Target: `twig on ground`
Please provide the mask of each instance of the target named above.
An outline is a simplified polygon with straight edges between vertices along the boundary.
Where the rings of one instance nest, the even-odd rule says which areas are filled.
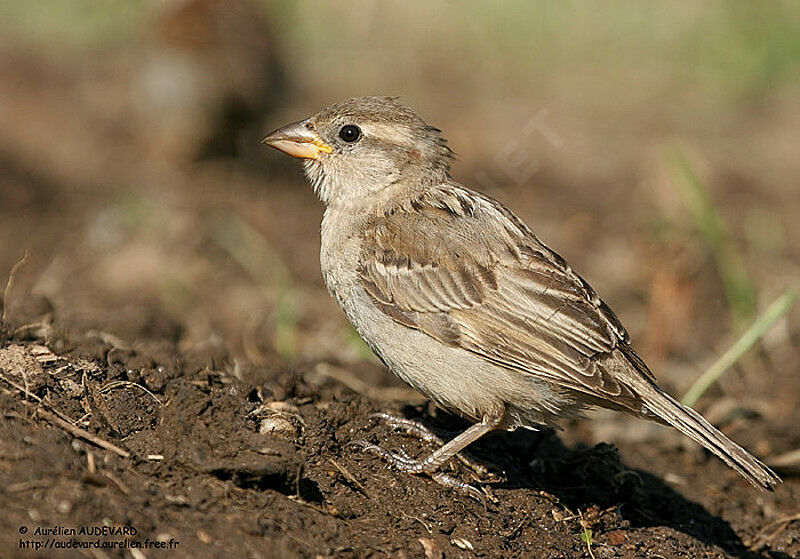
[[[372,498],[364,486],[356,479],[354,475],[333,459],[329,457],[329,462],[351,483],[364,495],[369,498]]]
[[[9,493],[14,493],[21,492],[33,489],[45,488],[49,487],[54,483],[48,479],[36,479],[38,480],[33,480],[9,484],[5,487],[5,491]]]
[[[22,401],[26,405],[34,408],[35,413],[47,420],[61,427],[77,437],[88,441],[97,446],[113,452],[125,458],[132,456],[129,452],[75,425],[73,421],[55,408],[51,406],[52,412],[35,406],[27,399]],[[41,405],[47,405],[43,399],[31,393],[23,387],[0,374],[0,379],[7,383],[19,392],[28,396]]]
[[[100,474],[111,481],[123,494],[128,495],[130,494],[130,489],[117,477],[110,472],[105,471]]]
[[[37,395],[32,393],[25,387],[21,386],[0,373],[0,380],[6,383],[17,391],[25,395],[26,398],[24,402],[29,405],[31,399],[42,405],[47,405],[45,401]],[[73,420],[58,410],[51,407],[54,413],[64,420],[75,424],[79,422]]]
[[[85,440],[100,447],[115,453],[122,457],[127,458],[131,456],[129,452],[93,434],[62,419],[55,414],[39,408],[36,413],[49,421],[61,427],[77,437]]]
[[[747,548],[753,551],[757,551],[766,545],[785,529],[792,522],[800,521],[800,513],[785,517],[769,523],[760,529],[746,544]],[[776,529],[765,537],[765,534],[774,528]]]
[[[770,305],[764,313],[759,317],[755,321],[729,349],[699,377],[685,394],[681,401],[685,405],[692,407],[711,385],[715,382],[750,349],[770,330],[775,323],[789,311],[799,295],[795,289],[788,289],[780,298]]]
[[[588,553],[591,559],[595,559],[595,557],[592,549],[593,539],[593,530],[589,527],[590,523],[584,519],[582,511],[579,510],[579,522],[581,526],[582,530],[581,535],[581,540],[586,544]]]

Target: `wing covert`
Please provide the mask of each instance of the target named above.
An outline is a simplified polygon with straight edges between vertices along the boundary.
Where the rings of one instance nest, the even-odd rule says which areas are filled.
[[[562,258],[542,244],[520,220],[495,201],[451,184],[423,192],[404,206],[395,207],[376,218],[364,232],[359,272],[361,284],[380,310],[397,322],[419,330],[447,344],[464,348],[502,366],[534,374],[564,387],[589,393],[596,392],[621,401],[637,398],[598,363],[598,359],[612,354],[619,345],[627,346],[628,336],[618,319],[586,283],[566,265]]]

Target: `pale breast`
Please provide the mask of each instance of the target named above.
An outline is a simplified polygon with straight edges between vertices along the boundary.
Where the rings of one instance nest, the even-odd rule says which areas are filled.
[[[327,287],[359,334],[392,372],[441,406],[477,421],[500,404],[507,409],[506,428],[544,424],[552,425],[558,416],[569,415],[577,406],[548,383],[532,375],[498,366],[470,351],[443,343],[425,333],[397,322],[380,310],[359,281],[359,262],[362,248],[361,227],[351,214],[329,206],[323,218],[320,261],[323,277]]]
[[[360,250],[360,240],[357,234],[358,230],[358,222],[346,211],[332,207],[328,207],[324,214],[321,227],[321,239],[320,262],[322,276],[329,291],[342,307],[344,294],[357,280],[358,263]]]
[[[552,425],[559,416],[570,415],[577,410],[573,402],[567,400],[547,383],[531,375],[497,366],[475,354],[460,348],[444,344],[422,332],[399,324],[380,311],[366,292],[359,286],[353,286],[340,302],[346,315],[361,336],[392,372],[441,406],[471,419],[478,420],[501,403],[507,409],[506,428],[533,427],[539,424]]]

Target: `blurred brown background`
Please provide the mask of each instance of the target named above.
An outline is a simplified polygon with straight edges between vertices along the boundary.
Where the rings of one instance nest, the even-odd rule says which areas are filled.
[[[445,132],[458,156],[454,177],[507,203],[594,285],[626,323],[638,347],[668,387],[680,393],[767,305],[800,279],[800,8],[795,2],[737,3],[613,3],[589,10],[579,2],[421,3],[175,0],[41,3],[6,0],[0,9],[0,278],[28,251],[6,303],[7,318],[38,332],[53,325],[84,331],[95,329],[127,340],[167,338],[187,348],[208,343],[224,345],[242,362],[258,367],[327,361],[350,364],[372,359],[323,289],[317,262],[320,207],[303,180],[299,165],[258,145],[264,132],[346,97],[367,94],[397,95]],[[800,313],[796,308],[767,337],[761,350],[723,380],[723,389],[747,376],[759,387],[797,372]],[[791,392],[774,395],[796,406],[797,394]]]
[[[345,98],[365,94],[397,95],[445,133],[457,155],[454,178],[505,202],[592,284],[621,318],[664,388],[679,396],[780,296],[800,286],[800,5],[796,2],[461,2],[347,2],[292,0],[57,1],[0,1],[0,289],[0,409],[0,542],[17,547],[21,526],[131,524],[145,537],[183,543],[174,557],[462,557],[468,548],[489,557],[586,557],[595,533],[597,556],[726,557],[797,557],[800,541],[797,520],[800,404],[800,304],[793,308],[696,403],[709,420],[787,476],[775,494],[759,494],[671,430],[611,413],[571,422],[556,436],[515,433],[487,437],[469,449],[508,474],[492,510],[423,478],[400,474],[346,444],[359,437],[402,449],[410,440],[369,419],[375,411],[401,412],[443,429],[460,428],[383,368],[355,334],[322,285],[318,264],[320,207],[296,162],[259,144],[265,133]]]

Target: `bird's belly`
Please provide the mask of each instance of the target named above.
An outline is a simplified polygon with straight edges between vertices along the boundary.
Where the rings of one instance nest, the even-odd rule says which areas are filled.
[[[502,404],[508,412],[504,427],[511,428],[520,426],[534,427],[538,424],[553,424],[558,415],[569,414],[574,404],[547,383],[529,374],[500,367],[464,349],[447,345],[417,330],[398,324],[379,310],[360,286],[351,287],[350,296],[339,299],[344,311],[360,335],[391,370],[406,382],[441,406],[476,421]]]

